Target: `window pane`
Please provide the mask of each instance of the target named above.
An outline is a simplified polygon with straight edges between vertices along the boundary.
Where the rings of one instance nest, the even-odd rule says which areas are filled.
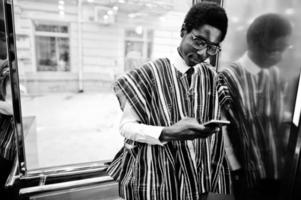
[[[64,38],[48,37],[37,36],[36,39],[36,48],[38,68],[36,69],[39,71],[69,71],[70,69],[69,54],[69,40],[68,38]]]
[[[69,51],[69,39],[67,38],[57,38],[57,42],[58,58],[58,71],[70,71]]]
[[[147,45],[147,57],[149,60],[152,56],[152,52],[153,44],[152,42],[148,42]]]
[[[17,6],[22,8],[22,12],[16,13],[16,33],[27,38],[18,45],[27,53],[18,54],[18,65],[22,72],[20,76],[20,82],[28,92],[22,95],[22,113],[24,120],[24,127],[26,133],[25,142],[27,166],[30,169],[104,160],[111,160],[122,146],[124,138],[119,134],[119,124],[121,112],[117,98],[112,90],[112,85],[118,76],[135,67],[139,67],[147,60],[170,56],[179,44],[181,24],[185,15],[191,4],[191,0],[179,1],[172,0],[162,1],[139,0],[139,1],[128,0],[123,3],[116,1],[95,1],[91,3],[84,0],[81,12],[77,9],[78,1],[70,0],[64,0],[64,8],[66,12],[54,11],[58,6],[58,1],[48,0],[43,1],[29,0],[19,0]],[[107,16],[117,19],[105,25],[104,20]],[[105,7],[106,12],[101,12],[95,7]],[[83,20],[80,25],[77,20],[81,14]],[[34,9],[29,5],[35,5]],[[35,22],[33,27],[31,22]],[[28,58],[26,63],[24,58]]]
[[[143,31],[140,27],[136,27],[136,29],[134,30],[127,30],[125,36],[131,38],[141,38],[142,40],[143,36]]]
[[[155,31],[151,30],[148,30],[147,33],[147,40],[152,40],[153,38],[153,32]]]
[[[36,51],[37,55],[38,71],[56,71],[57,69],[57,61],[56,42],[56,38],[54,37],[41,37],[37,36],[36,39]]]
[[[140,66],[143,62],[143,42],[139,42],[127,41],[125,43],[125,70],[127,71],[136,67]]]
[[[231,74],[235,74],[238,70],[232,69],[240,69],[238,72],[245,75],[233,78],[235,85],[240,87],[236,92],[239,97],[243,94],[245,99],[249,105],[255,106],[250,109],[247,105],[243,108],[251,113],[256,110],[255,116],[252,120],[246,119],[241,120],[251,123],[256,128],[260,126],[260,131],[246,131],[246,135],[250,134],[259,138],[254,144],[254,149],[260,153],[256,156],[243,164],[246,166],[250,165],[255,160],[263,163],[264,176],[260,177],[259,184],[255,184],[255,192],[261,191],[254,196],[264,196],[268,199],[273,199],[273,197],[278,191],[269,188],[279,188],[287,182],[287,165],[291,146],[289,146],[290,138],[294,138],[290,133],[293,112],[296,92],[300,70],[300,54],[301,50],[300,35],[300,14],[301,2],[292,0],[285,1],[279,0],[268,0],[264,1],[256,0],[252,1],[244,0],[225,0],[224,5],[229,18],[228,31],[225,40],[222,44],[222,49],[220,60],[220,69],[231,66]],[[285,23],[278,18],[273,14],[278,14],[289,20],[292,25],[292,34],[288,36]],[[266,80],[260,82],[256,70],[267,72]],[[264,121],[261,127],[260,122],[256,122],[256,118]],[[251,86],[251,81],[255,77],[254,85]],[[232,64],[233,62],[238,63],[239,68]],[[248,142],[252,143],[254,139],[250,137]],[[281,45],[277,44],[278,40],[283,42]],[[274,46],[274,50],[270,52],[270,48]],[[259,167],[255,164],[254,169]],[[281,47],[278,50],[275,46]],[[264,83],[259,86],[259,82]],[[259,23],[262,27],[258,28]],[[268,184],[264,183],[267,179]],[[264,138],[260,138],[263,134]]]
[[[53,25],[39,24],[35,24],[35,27],[36,31],[46,32],[59,33],[68,33],[68,26]]]

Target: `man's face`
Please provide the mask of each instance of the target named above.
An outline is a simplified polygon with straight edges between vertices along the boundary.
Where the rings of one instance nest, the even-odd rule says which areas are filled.
[[[204,61],[205,60],[210,56],[215,55],[219,50],[219,46],[221,35],[222,34],[220,30],[210,25],[206,24],[197,29],[193,29],[188,33],[183,27],[182,31],[182,39],[179,50],[182,57],[185,61],[188,66],[193,66]]]
[[[261,47],[257,54],[261,64],[261,67],[266,68],[272,67],[273,66],[280,62],[282,59],[282,55],[289,45],[289,40],[290,40],[289,36],[285,36],[274,39],[268,42],[264,42],[267,43]]]

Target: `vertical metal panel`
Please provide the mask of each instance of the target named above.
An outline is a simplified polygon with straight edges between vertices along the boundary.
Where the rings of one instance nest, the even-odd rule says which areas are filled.
[[[19,168],[21,173],[24,174],[26,173],[26,162],[25,158],[24,139],[22,120],[21,106],[20,93],[19,83],[18,66],[17,60],[16,41],[15,34],[14,19],[13,0],[4,0],[3,2],[5,21],[6,40],[8,60],[10,71],[11,86],[14,116],[15,133],[17,152],[18,157],[19,161]]]
[[[300,159],[301,159],[300,155],[301,145],[301,125],[300,127],[301,120],[299,117],[297,122],[292,123],[291,128],[289,139],[288,149],[286,161],[285,179],[283,181],[283,187],[284,185],[280,199],[292,200],[296,200],[300,198],[301,194],[300,193],[300,189],[301,181],[300,183],[301,170]],[[300,75],[299,82],[299,86],[297,90],[297,95],[295,103],[294,111],[293,115],[295,116],[301,114],[299,109],[301,102],[297,101],[299,95],[301,95],[301,86],[300,88],[301,81],[301,77]]]

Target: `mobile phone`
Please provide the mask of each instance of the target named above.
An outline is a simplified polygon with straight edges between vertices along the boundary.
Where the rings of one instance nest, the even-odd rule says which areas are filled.
[[[215,119],[211,120],[202,124],[207,127],[216,127],[220,126],[229,125],[230,123],[230,121],[226,120],[218,120]]]

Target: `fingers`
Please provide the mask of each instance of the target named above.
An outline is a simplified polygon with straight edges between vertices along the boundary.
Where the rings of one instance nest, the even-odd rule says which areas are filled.
[[[222,129],[219,127],[214,127],[213,130],[213,132],[218,132]]]
[[[205,131],[211,129],[209,128],[204,126],[204,125],[198,123],[194,123],[192,124],[191,124],[189,128],[194,130],[197,131]]]
[[[193,129],[194,133],[194,138],[205,138],[211,135],[220,131],[220,127],[214,127],[208,128],[210,127],[204,127],[204,125],[202,129],[198,128],[200,129]]]
[[[174,132],[173,136],[175,136],[180,140],[192,140],[198,138],[205,138],[215,133],[220,131],[220,127],[208,127],[201,124],[194,118],[184,118],[172,126],[175,131]]]

